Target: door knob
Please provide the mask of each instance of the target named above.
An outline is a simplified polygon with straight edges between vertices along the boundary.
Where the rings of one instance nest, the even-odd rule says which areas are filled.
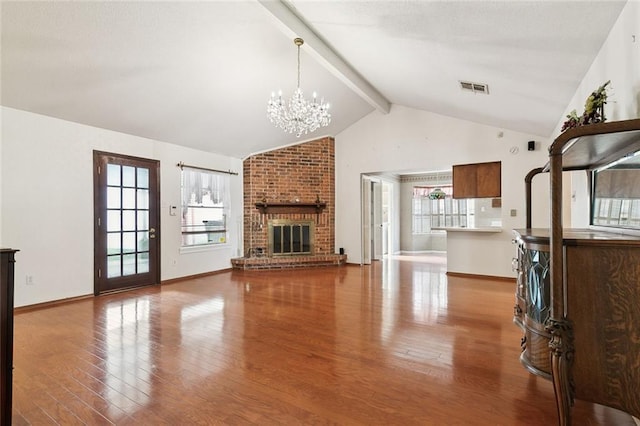
[[[155,238],[155,232],[156,232],[155,228],[150,228],[149,231],[149,238],[151,239]]]

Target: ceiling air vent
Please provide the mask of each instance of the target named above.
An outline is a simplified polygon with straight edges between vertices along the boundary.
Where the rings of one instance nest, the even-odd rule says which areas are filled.
[[[489,94],[488,87],[488,85],[480,83],[476,83],[464,81],[460,81],[460,85],[462,90],[465,91],[469,91],[474,93],[478,93]]]

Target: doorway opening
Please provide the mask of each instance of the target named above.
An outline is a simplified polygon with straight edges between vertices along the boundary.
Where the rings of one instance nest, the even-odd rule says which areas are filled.
[[[434,188],[452,185],[452,171],[413,173],[367,173],[361,175],[362,240],[361,245],[363,265],[386,257],[384,256],[429,253],[446,254],[446,231],[434,229],[437,222],[432,226],[431,215],[438,220],[438,202],[430,203],[421,201],[421,191],[416,192],[415,188],[429,186]],[[444,200],[441,207],[444,209]],[[451,213],[448,208],[447,214]],[[451,199],[447,200],[451,204]]]
[[[379,260],[388,255],[447,254],[447,241],[446,228],[468,228],[501,226],[501,203],[499,198],[454,199],[452,169],[439,171],[427,172],[375,172],[361,174],[361,207],[362,239],[361,243],[362,263],[369,264],[373,260]]]

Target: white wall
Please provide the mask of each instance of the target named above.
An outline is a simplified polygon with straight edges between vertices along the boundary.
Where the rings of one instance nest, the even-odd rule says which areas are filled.
[[[608,121],[640,118],[640,1],[631,0],[626,5],[610,32],[599,53],[577,89],[572,99],[567,106],[565,115],[575,108],[580,115],[584,110],[584,104],[589,94],[608,80],[611,80],[607,105],[605,107],[605,114]],[[564,115],[558,121],[555,134],[559,134],[562,124],[566,119]]]
[[[340,212],[360,212],[360,174],[377,171],[390,172],[438,170],[449,169],[454,164],[496,161],[502,161],[502,220],[504,232],[497,237],[486,237],[485,244],[480,242],[474,250],[490,251],[494,254],[489,265],[472,255],[462,259],[455,272],[472,273],[499,276],[512,276],[511,261],[514,251],[511,242],[511,229],[525,227],[524,177],[531,169],[544,165],[547,160],[546,151],[540,147],[548,147],[548,141],[538,136],[520,133],[478,124],[419,110],[393,105],[390,114],[372,113],[336,136],[336,246],[346,248],[349,263],[361,263],[360,242],[361,235],[360,214],[340,214]],[[536,196],[534,220],[534,226],[548,226],[548,185],[544,175],[534,181],[534,192]],[[538,148],[534,151],[527,151],[528,140],[536,140]],[[516,154],[510,154],[510,148],[516,146],[520,151]],[[516,217],[508,216],[511,209],[518,211]]]
[[[242,161],[240,160],[110,131],[3,107],[2,114],[1,165],[2,207],[0,219],[0,246],[18,248],[16,268],[15,299],[16,307],[85,295],[93,293],[93,150],[98,150],[160,160],[161,198],[161,280],[230,268],[230,258],[238,256],[241,251],[242,238],[239,234],[242,217]],[[169,216],[169,205],[180,205],[180,170],[176,165],[179,161],[204,167],[237,171],[240,175],[231,177],[230,245],[212,250],[186,253],[180,253],[180,216]],[[33,276],[33,285],[26,285],[26,275]]]
[[[584,110],[584,104],[589,94],[608,80],[612,80],[608,92],[608,102],[605,108],[606,121],[610,121],[640,118],[640,1],[631,0],[626,5],[593,63],[577,89],[564,114],[557,124],[555,134],[559,134],[562,124],[566,119],[565,115],[575,108],[580,115]],[[565,208],[570,209],[571,227],[583,227],[589,224],[589,200],[586,185],[587,180],[584,172],[574,172],[570,183],[566,183],[565,199],[570,201],[564,203]]]

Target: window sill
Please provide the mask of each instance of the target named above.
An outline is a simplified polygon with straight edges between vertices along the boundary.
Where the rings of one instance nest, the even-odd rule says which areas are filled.
[[[232,246],[228,243],[224,243],[220,244],[208,244],[198,245],[192,246],[180,247],[179,254],[185,254],[201,252],[206,252],[215,251],[223,249],[227,249]]]
[[[431,228],[437,230],[441,230],[449,232],[458,232],[479,233],[499,233],[503,232],[502,227],[481,227],[475,228],[453,227],[442,227],[438,228]]]
[[[445,230],[440,228],[434,227],[431,231],[427,232],[417,233],[412,233],[413,237],[420,236],[441,235],[443,235],[445,234]]]

